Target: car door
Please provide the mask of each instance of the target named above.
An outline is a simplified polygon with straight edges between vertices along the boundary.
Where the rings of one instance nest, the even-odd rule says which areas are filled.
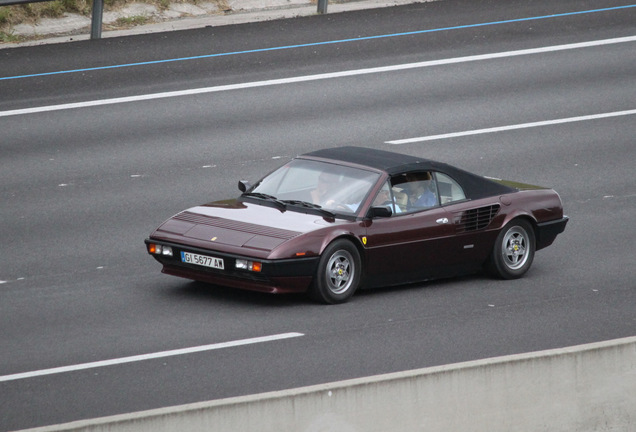
[[[396,214],[388,218],[374,218],[368,224],[366,232],[366,286],[386,286],[414,282],[443,275],[448,272],[447,265],[449,261],[448,252],[452,246],[454,230],[452,226],[452,216],[442,207],[436,207],[425,210],[402,214]]]

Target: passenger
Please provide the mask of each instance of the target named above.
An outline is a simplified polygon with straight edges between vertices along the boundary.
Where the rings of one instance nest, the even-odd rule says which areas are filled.
[[[395,201],[391,199],[391,194],[388,187],[383,187],[378,193],[371,206],[390,206],[393,213],[400,213],[402,212],[401,208],[397,205]]]
[[[389,191],[385,187],[378,192],[378,194],[372,204],[374,206],[391,205],[391,200]]]
[[[437,205],[437,197],[434,191],[435,186],[431,176],[428,172],[423,175],[410,174],[406,176],[408,181],[405,185],[407,189],[408,198],[407,209],[417,209],[433,207]]]

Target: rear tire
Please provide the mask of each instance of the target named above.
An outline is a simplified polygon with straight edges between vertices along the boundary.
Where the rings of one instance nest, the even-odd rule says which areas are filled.
[[[349,240],[339,239],[329,244],[322,254],[310,293],[313,298],[321,303],[332,304],[347,302],[357,289],[360,282],[362,268],[360,256],[358,249]]]
[[[533,261],[536,244],[535,234],[532,225],[527,221],[520,219],[515,219],[508,223],[500,232],[494,244],[488,264],[489,271],[496,276],[505,279],[516,279],[522,277],[529,269]]]

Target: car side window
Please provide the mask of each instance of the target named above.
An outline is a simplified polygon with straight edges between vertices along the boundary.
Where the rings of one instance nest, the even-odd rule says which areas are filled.
[[[457,182],[447,175],[439,172],[435,172],[435,177],[437,181],[437,185],[439,193],[440,199],[442,205],[457,201],[465,200],[466,198],[464,191],[461,187]]]
[[[414,172],[400,175],[392,178],[393,190],[397,205],[405,212],[414,212],[438,206],[439,202],[437,188],[435,179],[431,172]]]
[[[372,206],[383,206],[388,207],[392,210],[392,214],[401,213],[403,212],[402,208],[398,205],[396,198],[396,194],[394,190],[391,186],[389,181],[387,181],[380,190],[373,201]]]

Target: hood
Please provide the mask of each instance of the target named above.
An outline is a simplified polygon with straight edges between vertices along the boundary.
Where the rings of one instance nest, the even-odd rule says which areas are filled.
[[[276,208],[235,200],[216,202],[188,209],[174,216],[162,224],[155,232],[153,236],[181,242],[191,239],[201,246],[202,242],[269,252],[278,246],[300,235],[336,224],[340,222],[329,221],[320,216],[287,210],[283,211]]]

